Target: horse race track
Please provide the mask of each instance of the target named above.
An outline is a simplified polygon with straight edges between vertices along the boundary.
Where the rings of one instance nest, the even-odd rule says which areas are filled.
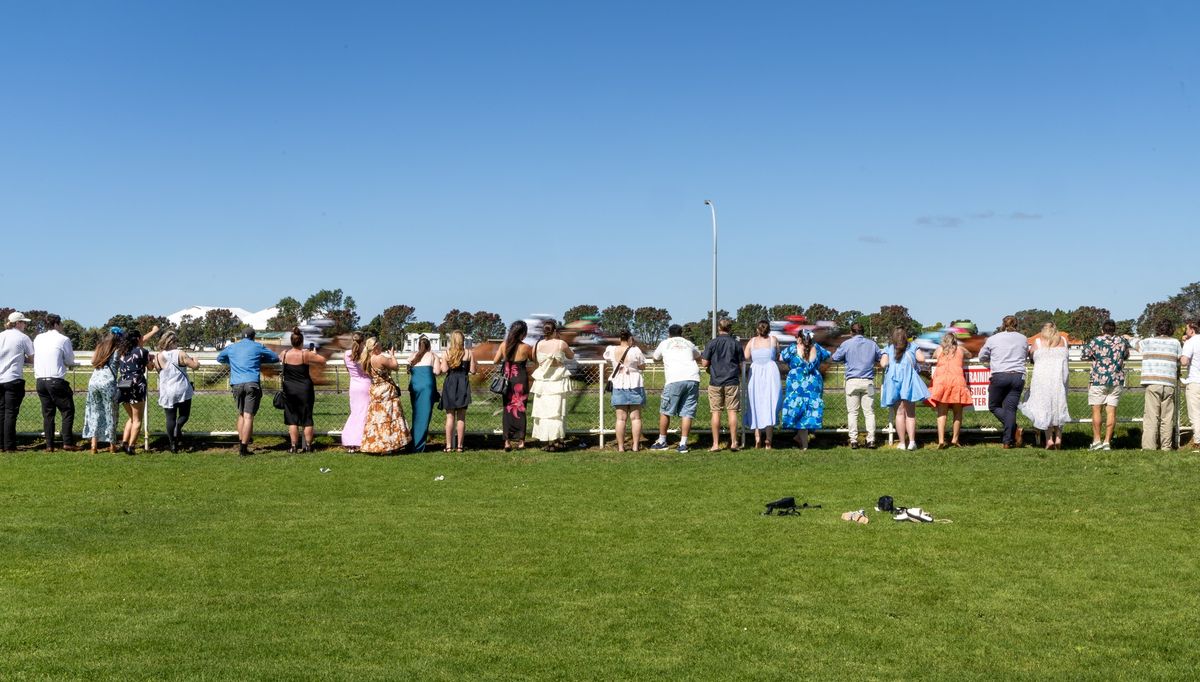
[[[1191,677],[1200,666],[1200,570],[1196,544],[1200,457],[1187,453],[1006,451],[979,446],[957,451],[795,451],[619,455],[615,452],[430,454],[381,459],[328,451],[306,456],[270,452],[242,460],[223,452],[129,457],[72,453],[0,455],[0,679],[885,679]],[[869,508],[883,493],[953,523],[899,524]],[[786,494],[824,507],[794,517],[762,517],[762,503]],[[867,526],[842,522],[840,512],[868,506]]]

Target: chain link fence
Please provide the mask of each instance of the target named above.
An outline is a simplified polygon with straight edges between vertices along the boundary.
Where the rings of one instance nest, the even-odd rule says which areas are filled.
[[[579,438],[595,438],[599,445],[613,433],[614,413],[602,386],[611,369],[601,360],[581,360],[571,364],[572,392],[568,399],[566,424],[567,434]],[[191,414],[186,430],[191,435],[236,436],[236,409],[228,387],[228,367],[206,359],[198,370],[189,371],[196,388]],[[337,438],[349,414],[349,377],[341,360],[331,360],[317,379],[314,424],[316,433]],[[465,419],[469,435],[496,435],[501,433],[502,399],[488,390],[494,368],[490,362],[480,362],[471,378],[472,402]],[[824,433],[844,433],[848,427],[844,391],[844,375],[841,365],[830,365],[825,377]],[[1088,363],[1072,362],[1067,399],[1073,424],[1067,429],[1090,430],[1091,408],[1087,405]],[[271,407],[271,396],[280,388],[278,368],[267,366],[262,374],[263,400],[254,431],[261,435],[285,435],[282,413]],[[1142,422],[1144,388],[1140,386],[1140,362],[1132,359],[1126,366],[1126,388],[1118,409],[1118,423],[1135,424]],[[643,408],[644,433],[653,435],[664,378],[661,364],[649,362],[643,374],[648,402]],[[31,371],[26,374],[26,397],[18,418],[18,432],[24,436],[42,436],[42,416]],[[144,413],[145,441],[165,434],[165,417],[157,402],[157,372],[148,372],[149,393]],[[72,369],[67,377],[74,389],[75,407],[74,431],[78,436],[83,430],[87,387],[92,368],[85,365]],[[967,433],[998,435],[999,423],[988,411],[965,409],[962,429]],[[707,432],[710,413],[704,375],[693,434]],[[926,432],[936,429],[936,410],[921,404],[916,411],[918,430]],[[1177,392],[1178,424],[1183,431],[1190,432],[1182,386]],[[875,399],[875,413],[881,432],[890,435],[889,413]],[[430,427],[432,439],[440,441],[444,414],[435,409]],[[404,365],[393,377],[406,395],[409,376]],[[411,402],[404,399],[405,412],[411,417]],[[1018,418],[1025,428],[1032,427],[1023,415]],[[125,422],[124,410],[118,410],[119,422]],[[678,420],[672,420],[672,431],[678,428]]]

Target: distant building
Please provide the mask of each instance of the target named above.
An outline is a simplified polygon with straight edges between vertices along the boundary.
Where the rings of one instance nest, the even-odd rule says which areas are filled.
[[[208,311],[223,308],[228,310],[245,324],[257,330],[266,330],[267,322],[277,314],[277,308],[273,307],[253,312],[238,307],[216,306],[192,306],[173,313],[167,316],[167,320],[178,327],[183,317],[188,316],[196,319],[203,318]]]

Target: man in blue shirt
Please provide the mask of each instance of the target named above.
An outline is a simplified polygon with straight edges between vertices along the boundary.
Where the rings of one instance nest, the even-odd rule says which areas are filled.
[[[875,369],[882,355],[880,348],[876,342],[863,336],[865,328],[859,322],[851,325],[852,337],[841,344],[832,356],[831,361],[845,363],[845,389],[850,448],[856,450],[858,446],[858,415],[860,408],[863,412],[866,431],[866,446],[871,449],[875,449],[875,416],[873,399],[875,395]]]
[[[219,363],[230,365],[230,385],[238,410],[239,455],[245,456],[250,454],[249,443],[253,435],[253,422],[261,401],[262,393],[260,381],[260,370],[263,363],[278,363],[279,359],[277,355],[255,340],[255,329],[247,327],[243,333],[243,339],[222,349],[217,357]]]

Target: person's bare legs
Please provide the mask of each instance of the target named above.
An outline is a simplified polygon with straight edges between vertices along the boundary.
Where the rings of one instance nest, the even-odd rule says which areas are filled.
[[[466,408],[455,410],[455,421],[457,441],[456,442],[456,450],[461,453],[464,449],[465,435],[465,422]]]
[[[635,406],[628,409],[629,415],[629,421],[631,425],[631,449],[635,452],[640,451],[640,443],[642,436],[642,429],[641,406]]]
[[[773,427],[769,426],[765,430],[765,438],[764,447],[767,449],[772,449],[773,431]]]
[[[625,452],[624,438],[625,430],[628,417],[629,408],[625,407],[616,407],[615,410],[616,413],[614,433],[618,452]]]
[[[963,407],[962,405],[956,405],[952,407],[953,413],[952,444],[958,445],[959,441],[962,423]]]
[[[303,430],[304,434],[304,445],[305,449],[310,450],[312,449],[314,440],[314,426],[305,426]]]
[[[141,421],[142,403],[125,403],[125,408],[128,416],[128,420],[125,426],[124,433],[124,442],[128,448],[132,448],[136,447],[136,441],[141,429]]]
[[[807,450],[809,443],[809,429],[798,429],[796,439],[802,450]]]
[[[693,419],[690,417],[681,417],[681,444],[685,444],[687,443]]]
[[[444,436],[445,442],[444,447],[444,451],[449,452],[453,447],[454,441],[452,437],[454,435],[456,410],[447,410],[445,414],[444,425]]]
[[[660,414],[659,419],[659,433],[658,440],[665,443],[669,426],[669,416],[664,414]]]
[[[730,437],[730,444],[731,450],[736,450],[739,445],[737,428],[739,415],[738,411],[734,410],[729,410],[727,413],[727,420]]]
[[[945,445],[945,430],[949,406],[944,403],[937,404],[937,428],[938,446]]]
[[[720,442],[720,433],[721,414],[719,408],[714,408],[711,413],[710,424],[712,435],[712,445],[709,451],[717,451],[721,449]]]
[[[757,449],[762,446],[762,437],[761,435],[763,430],[758,428],[753,429],[755,443],[754,447]]]
[[[1106,406],[1106,412],[1107,422],[1105,426],[1105,437],[1104,442],[1111,443],[1115,427],[1115,422],[1117,410],[1116,406]]]
[[[1092,418],[1093,444],[1101,443],[1101,415],[1102,405],[1092,405]]]
[[[295,425],[289,425],[288,429],[291,449],[294,451],[299,448],[299,427]]]
[[[905,410],[905,417],[906,427],[908,435],[909,443],[915,443],[915,429],[916,425],[915,420],[915,404],[910,401],[903,401],[903,405]]]

